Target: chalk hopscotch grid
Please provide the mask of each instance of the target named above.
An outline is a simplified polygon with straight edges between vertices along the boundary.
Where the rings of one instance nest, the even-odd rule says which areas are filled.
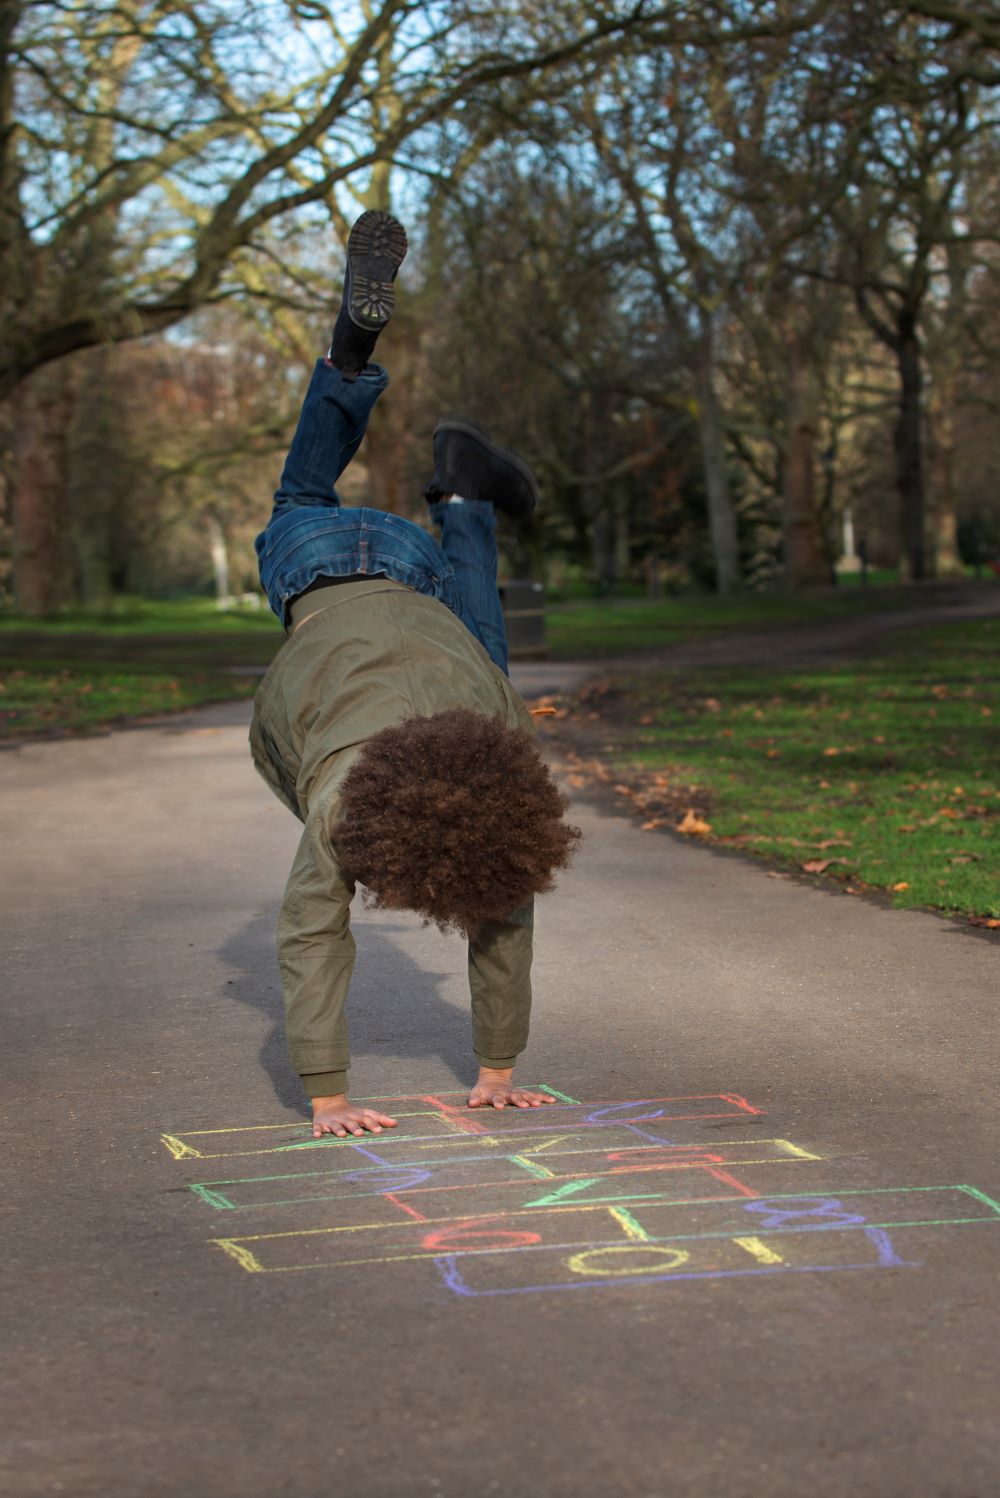
[[[358,1148],[355,1139],[327,1136],[319,1140],[308,1137],[290,1144],[272,1143],[254,1147],[248,1139],[242,1148],[238,1139],[223,1140],[223,1136],[274,1134],[291,1131],[305,1135],[311,1132],[309,1124],[294,1122],[273,1125],[235,1126],[160,1135],[164,1145],[176,1159],[224,1157],[228,1155],[268,1154],[293,1149]],[[647,1107],[655,1103],[691,1104],[705,1102],[730,1106],[712,1111],[698,1108],[669,1113],[659,1110],[649,1117],[672,1121],[728,1118],[740,1114],[760,1117],[761,1111],[736,1094],[710,1094],[620,1102],[583,1104],[539,1083],[533,1090],[547,1092],[561,1101],[545,1107],[545,1119],[553,1119],[560,1113],[585,1106],[598,1113]],[[391,1095],[358,1100],[366,1103],[421,1102],[431,1105],[421,1109],[397,1111],[397,1118],[428,1119],[443,1133],[481,1135],[493,1132],[479,1114],[496,1114],[494,1109],[469,1110],[463,1103],[447,1104],[442,1099],[451,1095],[464,1100],[467,1094],[461,1092],[430,1095]],[[427,1135],[391,1132],[377,1137],[381,1143],[401,1144],[426,1140]],[[538,1110],[510,1110],[511,1117],[538,1117]],[[228,1143],[235,1148],[212,1149],[211,1145]],[[643,1122],[646,1116],[638,1113],[632,1123]],[[193,1145],[194,1138],[207,1142]]]
[[[732,1170],[818,1163],[823,1157],[785,1139],[678,1140],[661,1133],[665,1126],[721,1119],[762,1120],[763,1112],[736,1093],[582,1103],[541,1084],[558,1102],[540,1110],[468,1111],[463,1092],[365,1098],[367,1103],[422,1105],[391,1110],[418,1132],[272,1143],[279,1131],[309,1132],[302,1123],[189,1130],[161,1137],[175,1161],[286,1154],[304,1149],[347,1150],[334,1167],[191,1182],[190,1191],[210,1209],[240,1213],[325,1207],[337,1215],[345,1202],[361,1208],[365,1197],[386,1211],[385,1221],[345,1222],[212,1238],[208,1241],[249,1274],[293,1273],[425,1260],[433,1263],[444,1287],[462,1298],[648,1285],[677,1281],[915,1267],[920,1263],[897,1253],[892,1235],[918,1228],[954,1228],[1000,1221],[1000,1205],[973,1185],[853,1188],[826,1195],[770,1191],[740,1179]],[[701,1217],[738,1208],[749,1216],[706,1231],[655,1231],[657,1215]],[[510,1204],[472,1211],[448,1211],[471,1193],[523,1193]],[[252,1200],[253,1192],[282,1183],[309,1182],[306,1193]],[[671,1176],[690,1178],[694,1194],[674,1195],[665,1185]],[[273,1262],[272,1254],[299,1245],[305,1262]],[[629,1178],[641,1175],[663,1186],[658,1191],[629,1189]],[[456,1168],[473,1168],[474,1179],[433,1182]],[[932,1194],[954,1200],[956,1192],[965,1207],[930,1208]],[[875,1222],[857,1210],[863,1198],[874,1200]],[[496,1167],[509,1178],[476,1180]],[[921,1215],[916,1200],[922,1194],[933,1215]],[[579,1170],[566,1169],[574,1156],[587,1157]],[[242,1189],[251,1193],[248,1201],[233,1201]]]
[[[292,1172],[191,1183],[190,1189],[210,1205],[221,1210],[250,1211],[311,1201],[345,1200],[412,1189],[431,1174],[425,1167],[402,1163],[312,1171]],[[613,1164],[608,1176],[698,1170],[714,1173],[716,1167],[736,1163],[742,1166],[800,1160],[818,1161],[821,1157],[782,1139],[751,1141],[714,1141],[711,1146],[663,1146],[676,1151],[680,1158],[653,1163],[636,1158],[635,1163]],[[437,1185],[423,1188],[422,1195],[426,1198],[463,1190],[523,1188],[525,1174],[549,1185],[553,1200],[536,1200],[530,1206],[554,1205],[554,1197],[572,1195],[595,1180],[584,1171],[560,1172],[543,1165],[529,1154],[532,1146],[515,1154],[486,1153],[439,1157],[434,1163],[435,1174],[454,1164],[509,1164],[520,1172],[513,1178],[476,1184]],[[260,1198],[241,1203],[220,1188],[263,1185],[289,1181],[336,1183],[340,1178],[362,1188],[356,1191],[302,1193],[289,1197]],[[610,1156],[605,1148],[597,1147],[589,1149],[550,1150],[545,1158],[559,1160],[594,1155]],[[657,1154],[657,1147],[651,1145],[611,1152],[619,1159]],[[748,1158],[732,1161],[733,1152],[741,1149],[749,1151]],[[759,1151],[770,1144],[777,1152],[764,1156]],[[398,1174],[397,1184],[389,1186],[386,1176]],[[636,1197],[651,1193],[628,1192],[629,1199]]]

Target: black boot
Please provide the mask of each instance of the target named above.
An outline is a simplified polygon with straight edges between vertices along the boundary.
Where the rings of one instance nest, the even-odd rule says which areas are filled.
[[[536,507],[538,496],[537,484],[530,468],[515,452],[493,443],[484,429],[470,422],[458,420],[444,420],[436,427],[433,440],[435,467],[434,475],[424,492],[427,500],[432,503],[443,495],[454,494],[468,500],[484,500],[493,504],[495,508],[521,520],[528,518]]]
[[[390,319],[395,305],[393,283],[407,251],[407,237],[403,226],[387,212],[367,211],[355,222],[349,237],[343,302],[333,332],[329,360],[349,379],[354,379],[370,360],[379,334]]]

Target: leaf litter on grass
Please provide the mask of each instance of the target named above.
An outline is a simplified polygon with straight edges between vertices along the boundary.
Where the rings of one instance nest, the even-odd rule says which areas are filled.
[[[616,793],[640,815],[643,831],[668,827],[713,843],[788,863],[818,878],[838,880],[849,891],[884,890],[899,907],[926,906],[968,915],[984,926],[1000,917],[1000,733],[1000,686],[993,665],[1000,642],[1000,621],[982,620],[911,632],[860,664],[809,669],[711,669],[696,676],[660,670],[598,680],[559,704],[565,715],[553,729],[562,742],[571,785],[610,781]]]
[[[245,696],[254,689],[255,681],[232,675],[194,673],[177,676],[145,671],[123,671],[94,662],[84,670],[77,666],[48,664],[44,670],[7,667],[0,661],[0,737],[8,739],[40,734],[87,732],[101,725],[124,721],[141,722],[155,716],[207,702]]]

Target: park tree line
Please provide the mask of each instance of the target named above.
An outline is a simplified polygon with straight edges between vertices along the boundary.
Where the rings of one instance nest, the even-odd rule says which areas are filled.
[[[10,596],[25,613],[44,614],[71,600],[100,608],[113,593],[202,586],[212,555],[229,552],[236,590],[252,583],[252,548],[312,358],[321,351],[346,232],[361,207],[393,207],[413,229],[399,313],[384,341],[394,386],[379,408],[351,494],[418,516],[433,421],[442,410],[465,411],[526,452],[540,473],[546,501],[532,530],[505,538],[513,570],[574,566],[606,590],[627,578],[731,591],[776,580],[799,587],[831,582],[848,515],[869,556],[917,579],[954,571],[978,549],[1000,548],[993,431],[1000,388],[997,228],[1000,15],[991,4],[759,3],[651,4],[588,0],[334,5],[311,0],[11,2],[0,13],[0,408]]]

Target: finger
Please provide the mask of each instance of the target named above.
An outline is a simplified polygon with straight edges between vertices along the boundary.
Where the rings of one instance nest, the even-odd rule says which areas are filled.
[[[502,1109],[506,1104],[507,1099],[502,1095],[498,1094],[493,1097],[493,1106],[498,1109]]]
[[[329,1132],[333,1132],[336,1136],[341,1138],[346,1137],[347,1130],[343,1125],[339,1124],[329,1127]]]
[[[321,1138],[324,1131],[323,1127],[314,1124],[313,1131],[313,1138]]]
[[[540,1096],[539,1100],[541,1104],[553,1104],[557,1101],[553,1095],[545,1094]]]
[[[470,1096],[468,1102],[468,1106],[472,1108],[478,1108],[483,1106],[484,1100],[478,1092],[473,1092]]]
[[[348,1126],[350,1133],[355,1136],[361,1136],[365,1131],[364,1124],[356,1120],[351,1122]]]

